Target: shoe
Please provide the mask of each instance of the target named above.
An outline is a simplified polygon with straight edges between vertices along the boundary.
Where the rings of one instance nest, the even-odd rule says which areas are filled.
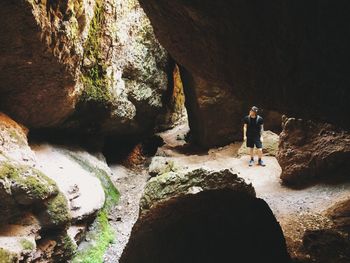
[[[261,159],[258,161],[258,165],[261,166],[265,167],[266,165]]]
[[[251,167],[252,165],[253,167],[254,161],[252,158],[249,162],[249,166]]]

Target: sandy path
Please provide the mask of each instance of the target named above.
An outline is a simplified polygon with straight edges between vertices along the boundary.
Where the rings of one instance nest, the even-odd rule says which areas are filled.
[[[138,217],[139,207],[139,202],[143,192],[146,183],[149,178],[147,168],[131,170],[121,165],[112,165],[110,167],[112,171],[112,175],[111,179],[120,193],[120,200],[118,205],[110,214],[110,222],[116,231],[117,234],[115,243],[110,246],[104,257],[104,262],[109,263],[118,263],[121,255],[129,239],[132,228]]]
[[[275,157],[263,157],[267,167],[261,167],[256,165],[252,167],[248,167],[249,156],[244,156],[240,158],[235,157],[241,144],[232,144],[224,147],[203,152],[192,153],[185,150],[184,141],[178,140],[188,131],[188,127],[185,123],[173,129],[160,134],[166,143],[158,152],[161,157],[174,162],[174,166],[183,169],[193,169],[201,167],[214,170],[221,169],[231,169],[236,172],[249,183],[252,183],[256,191],[257,197],[264,199],[269,205],[271,209],[280,223],[286,237],[287,244],[291,253],[294,254],[300,246],[303,234],[306,229],[319,229],[325,227],[331,223],[324,215],[324,212],[335,203],[348,199],[350,195],[350,183],[346,183],[333,185],[320,184],[300,190],[292,189],[281,185],[280,177],[281,169]]]
[[[183,139],[189,128],[187,124],[183,123],[173,129],[160,134],[166,144],[158,149],[157,158],[162,158],[173,161],[175,166],[184,169],[206,168],[215,170],[222,169],[231,169],[236,172],[248,182],[253,184],[258,197],[266,201],[280,223],[285,235],[288,247],[292,255],[297,251],[301,243],[301,239],[305,229],[319,229],[330,223],[322,213],[337,202],[347,199],[350,195],[350,184],[329,185],[321,184],[301,190],[290,189],[281,185],[279,177],[281,169],[275,157],[264,157],[267,167],[254,166],[249,168],[248,164],[249,156],[244,156],[240,158],[235,157],[241,144],[232,144],[224,147],[203,152],[197,152],[193,149],[187,148]],[[112,179],[121,194],[120,204],[111,215],[111,222],[117,232],[117,240],[115,244],[111,245],[105,256],[105,263],[117,263],[120,256],[128,241],[133,224],[136,222],[138,215],[139,201],[146,183],[149,178],[147,167],[135,172],[120,165],[110,166],[113,172]]]

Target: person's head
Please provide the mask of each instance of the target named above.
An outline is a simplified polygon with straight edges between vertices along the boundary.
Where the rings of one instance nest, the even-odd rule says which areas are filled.
[[[255,118],[256,117],[258,112],[258,108],[255,106],[254,106],[250,109],[249,116]]]

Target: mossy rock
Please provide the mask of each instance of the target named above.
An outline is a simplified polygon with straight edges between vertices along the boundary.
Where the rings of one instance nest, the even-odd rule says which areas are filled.
[[[58,193],[58,188],[56,184],[53,180],[46,176],[41,172],[29,166],[14,164],[15,163],[5,162],[0,167],[0,179],[7,182],[11,189],[11,193],[16,202],[22,205],[28,205],[41,200],[44,200]]]
[[[90,228],[90,230],[87,234],[87,238],[90,240],[89,243],[85,243],[81,250],[80,248],[71,261],[73,263],[102,263],[104,254],[109,245],[115,240],[115,232],[108,220],[108,214],[111,208],[115,206],[119,199],[120,194],[115,187],[108,174],[105,170],[98,167],[91,163],[86,159],[78,154],[70,152],[68,154],[73,160],[81,165],[81,167],[95,175],[100,180],[105,192],[106,200],[103,208],[98,212],[97,217]]]
[[[21,245],[23,250],[27,250],[31,251],[35,249],[36,245],[27,239],[24,238],[19,241]]]
[[[149,174],[152,176],[157,176],[171,172],[175,172],[179,169],[176,166],[174,161],[163,157],[159,157],[157,156],[152,158],[152,161],[149,167]]]
[[[231,189],[237,192],[243,192],[253,196],[255,196],[255,191],[251,184],[247,184],[244,180],[228,169],[219,171],[210,171],[203,169],[197,169],[192,171],[187,171],[169,172],[150,179],[145,188],[145,190],[140,202],[140,210],[142,214],[146,213],[153,206],[159,203],[182,195],[186,195],[194,192],[226,188]]]
[[[54,240],[55,245],[52,252],[50,262],[63,263],[70,262],[70,260],[77,251],[77,246],[75,243],[68,234],[66,230],[57,233],[49,240]]]
[[[55,227],[67,225],[70,221],[71,220],[70,209],[69,209],[67,200],[64,195],[64,194],[60,192],[54,197],[48,200],[45,205],[46,208],[39,216],[41,223],[44,227]]]
[[[17,263],[19,259],[18,260],[18,255],[7,250],[2,248],[0,248],[0,262],[3,263]]]

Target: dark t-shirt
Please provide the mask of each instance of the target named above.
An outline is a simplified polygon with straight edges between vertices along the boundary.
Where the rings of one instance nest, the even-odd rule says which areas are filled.
[[[260,137],[261,127],[263,124],[263,119],[262,117],[258,115],[256,118],[251,118],[249,115],[244,118],[244,123],[247,124],[247,137],[256,138],[256,137]]]

